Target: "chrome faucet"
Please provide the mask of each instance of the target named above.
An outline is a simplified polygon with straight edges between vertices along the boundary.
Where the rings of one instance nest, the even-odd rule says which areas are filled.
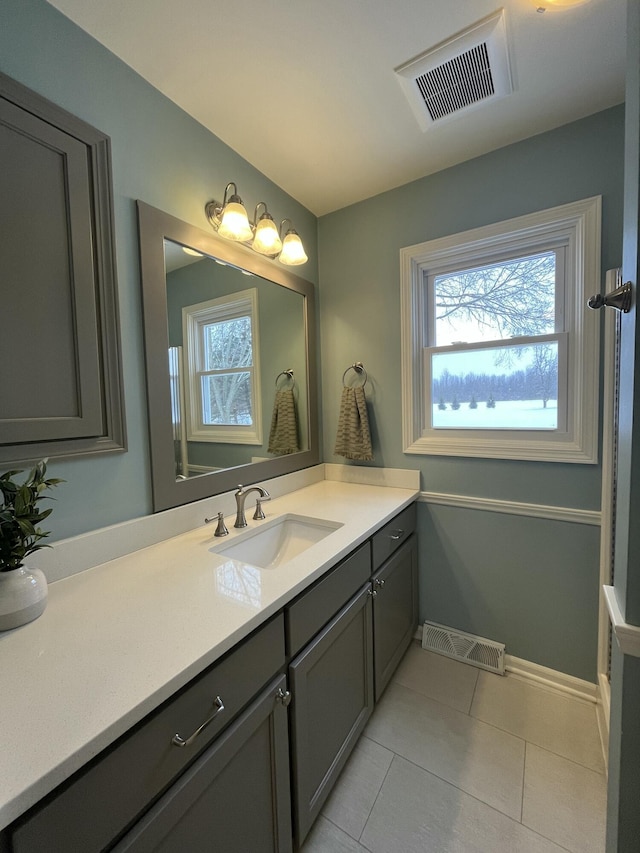
[[[247,524],[244,507],[246,498],[251,492],[255,491],[259,493],[261,502],[270,500],[270,496],[267,490],[259,486],[255,486],[245,489],[242,485],[238,485],[238,490],[235,494],[235,498],[237,507],[237,513],[234,528],[245,528]]]

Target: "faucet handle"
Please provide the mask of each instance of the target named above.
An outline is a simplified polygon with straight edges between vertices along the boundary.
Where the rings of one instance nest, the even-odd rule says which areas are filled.
[[[219,537],[223,536],[228,535],[229,532],[225,524],[224,519],[224,515],[222,511],[219,511],[216,518],[212,517],[207,517],[204,519],[206,524],[208,524],[214,521],[217,521],[217,526],[215,531],[214,536]]]
[[[253,516],[253,520],[262,520],[266,517],[264,512],[262,508],[262,502],[271,500],[271,498],[268,494],[263,497],[257,498],[256,503],[255,512]]]
[[[214,536],[220,537],[230,534],[225,524],[224,520],[224,516],[222,510],[218,514],[218,521]]]

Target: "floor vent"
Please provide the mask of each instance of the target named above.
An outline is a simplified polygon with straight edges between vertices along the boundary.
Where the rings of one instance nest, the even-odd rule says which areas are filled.
[[[505,645],[459,631],[454,631],[436,623],[424,622],[422,641],[423,648],[473,665],[499,674],[504,676],[505,668]]]
[[[467,29],[396,69],[400,81],[423,131],[436,123],[513,92],[507,46],[503,10]]]

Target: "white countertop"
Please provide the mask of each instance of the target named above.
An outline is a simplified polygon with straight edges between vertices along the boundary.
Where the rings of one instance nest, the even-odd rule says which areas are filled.
[[[341,527],[280,568],[258,569],[230,562],[210,549],[243,533],[232,528],[233,518],[226,518],[231,535],[223,540],[213,538],[215,525],[204,526],[50,584],[48,608],[34,623],[0,635],[0,830],[17,817],[248,634],[417,497],[418,490],[324,480],[264,504],[267,520],[286,513],[297,513],[341,523]],[[249,528],[259,525],[248,511]]]

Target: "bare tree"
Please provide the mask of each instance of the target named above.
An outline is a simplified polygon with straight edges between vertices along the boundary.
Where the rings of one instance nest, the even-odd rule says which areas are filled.
[[[540,255],[501,263],[477,269],[466,270],[449,275],[437,277],[435,281],[436,322],[447,321],[454,326],[456,321],[476,323],[487,331],[496,331],[495,338],[507,338],[515,336],[544,334],[554,331],[555,295],[555,254],[549,252]]]
[[[252,422],[250,379],[250,372],[245,369],[252,365],[252,345],[251,322],[250,317],[241,317],[236,319],[214,323],[208,326],[206,366],[208,370],[220,371],[207,376],[207,386],[210,397],[210,407],[213,422],[223,424],[246,424]]]
[[[558,364],[557,349],[553,346],[548,344],[532,346],[532,364],[531,369],[535,377],[538,392],[543,404],[543,408],[546,408],[549,400],[556,393]]]

